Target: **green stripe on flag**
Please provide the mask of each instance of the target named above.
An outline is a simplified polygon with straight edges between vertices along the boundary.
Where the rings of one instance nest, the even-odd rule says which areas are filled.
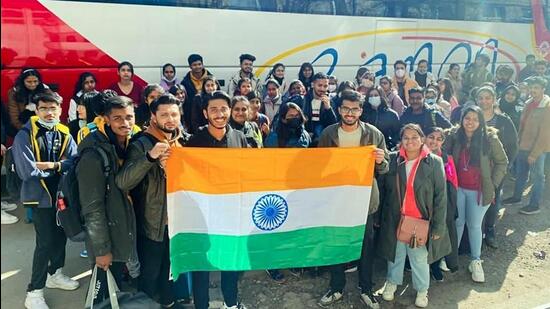
[[[175,278],[180,273],[190,271],[244,270],[273,269],[330,265],[352,261],[360,258],[365,225],[351,227],[316,227],[286,232],[276,233],[255,234],[247,236],[235,236],[192,233],[181,233],[173,236],[170,240],[170,251],[172,272]]]

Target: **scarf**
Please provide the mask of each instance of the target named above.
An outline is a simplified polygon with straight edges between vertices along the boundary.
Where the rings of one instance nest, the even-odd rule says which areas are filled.
[[[180,139],[183,137],[181,132],[179,128],[177,128],[170,139],[167,138],[164,132],[159,128],[158,128],[156,123],[151,123],[151,125],[146,129],[144,133],[154,137],[156,139],[161,142],[167,143],[170,147],[180,147],[184,146],[180,143]]]
[[[417,171],[420,163],[422,159],[426,158],[430,154],[430,150],[424,144],[421,149],[420,155],[416,158],[410,173],[407,179],[405,195],[401,211],[403,215],[422,219],[422,215],[419,210],[417,205],[415,196],[414,183]],[[407,162],[408,158],[405,150],[402,146],[399,151],[399,156]]]

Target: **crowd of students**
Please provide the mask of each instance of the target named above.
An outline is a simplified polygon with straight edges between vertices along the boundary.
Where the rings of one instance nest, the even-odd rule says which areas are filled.
[[[366,68],[360,68],[354,80],[338,82],[336,77],[317,72],[309,62],[303,64],[295,81],[286,76],[284,63],[275,64],[265,80],[260,80],[253,72],[254,55],[240,55],[240,70],[229,80],[226,91],[221,90],[217,79],[205,68],[202,56],[194,54],[188,57],[189,71],[180,82],[174,64],[163,65],[161,82],[143,87],[133,80],[134,71],[131,62],[121,62],[118,67],[119,80],[107,89],[96,89],[96,77],[87,71],[81,74],[70,102],[67,126],[60,122],[62,98],[45,85],[38,70],[24,69],[8,94],[7,115],[2,104],[2,156],[6,150],[6,135],[14,136],[12,150],[16,173],[22,181],[19,201],[30,209],[27,220],[35,225],[36,241],[31,280],[27,288],[26,308],[47,308],[43,287],[75,290],[79,284],[62,273],[65,257],[66,235],[56,223],[57,190],[62,175],[75,163],[83,218],[87,234],[84,255],[99,269],[94,303],[108,298],[105,270],[110,269],[119,285],[124,276],[132,278],[139,289],[167,308],[179,308],[190,300],[184,278],[169,279],[170,268],[167,217],[165,164],[173,147],[286,148],[375,146],[375,176],[360,261],[357,261],[361,301],[370,308],[378,308],[378,296],[373,293],[373,268],[376,255],[387,261],[387,274],[382,299],[392,301],[398,285],[402,284],[405,264],[411,267],[417,307],[427,307],[430,280],[443,281],[443,271],[459,271],[458,250],[466,227],[471,261],[467,266],[475,282],[485,282],[481,258],[483,240],[489,247],[498,248],[496,234],[497,214],[502,204],[520,203],[528,178],[533,182],[530,201],[519,210],[526,215],[539,213],[544,190],[546,154],[550,151],[550,108],[548,64],[527,56],[527,65],[514,80],[514,70],[508,65],[498,66],[495,79],[487,69],[489,58],[481,53],[461,75],[459,64],[451,64],[446,77],[437,79],[429,71],[427,60],[419,61],[417,70],[409,75],[405,61],[395,61],[394,76],[377,77]],[[328,266],[330,277],[329,289],[319,300],[319,306],[327,307],[343,298],[346,264]],[[221,285],[225,308],[246,308],[238,299],[239,273],[223,271]],[[196,308],[208,308],[209,272],[192,272],[193,301]],[[502,201],[502,184],[507,173],[516,181],[513,195]],[[17,218],[7,213],[14,205],[2,202],[2,224],[15,223]],[[405,228],[411,222],[425,227],[425,234],[410,237]],[[270,278],[280,283],[286,279],[280,270],[266,270]],[[298,275],[302,270],[290,269]]]

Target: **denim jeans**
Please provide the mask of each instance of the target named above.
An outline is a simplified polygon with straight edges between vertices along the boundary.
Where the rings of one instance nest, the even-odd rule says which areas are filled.
[[[456,224],[458,243],[460,244],[464,230],[464,225],[466,224],[468,228],[468,235],[472,260],[476,260],[480,259],[482,242],[482,225],[483,219],[490,205],[481,205],[482,196],[481,193],[475,190],[468,190],[459,187],[457,193],[457,209],[458,217],[456,220]]]
[[[403,281],[403,274],[406,256],[408,256],[411,265],[413,286],[417,292],[423,292],[428,290],[430,281],[428,258],[428,252],[426,246],[415,248],[411,248],[403,242],[397,241],[394,263],[388,261],[387,281],[396,285],[401,285]]]
[[[532,178],[533,185],[529,204],[539,206],[540,203],[543,196],[545,183],[545,160],[546,154],[541,154],[534,163],[530,167],[528,160],[529,151],[520,150],[516,159],[516,180],[514,193],[514,197],[521,198],[522,195],[529,176]]]

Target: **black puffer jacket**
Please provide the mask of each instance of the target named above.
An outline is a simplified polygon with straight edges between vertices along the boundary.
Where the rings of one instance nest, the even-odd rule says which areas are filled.
[[[368,103],[363,106],[363,112],[360,118],[362,121],[370,124],[374,126],[381,131],[385,138],[386,145],[388,149],[392,149],[398,144],[400,139],[399,135],[401,126],[398,115],[396,112],[390,109],[384,104],[380,105],[377,109],[372,108]]]

